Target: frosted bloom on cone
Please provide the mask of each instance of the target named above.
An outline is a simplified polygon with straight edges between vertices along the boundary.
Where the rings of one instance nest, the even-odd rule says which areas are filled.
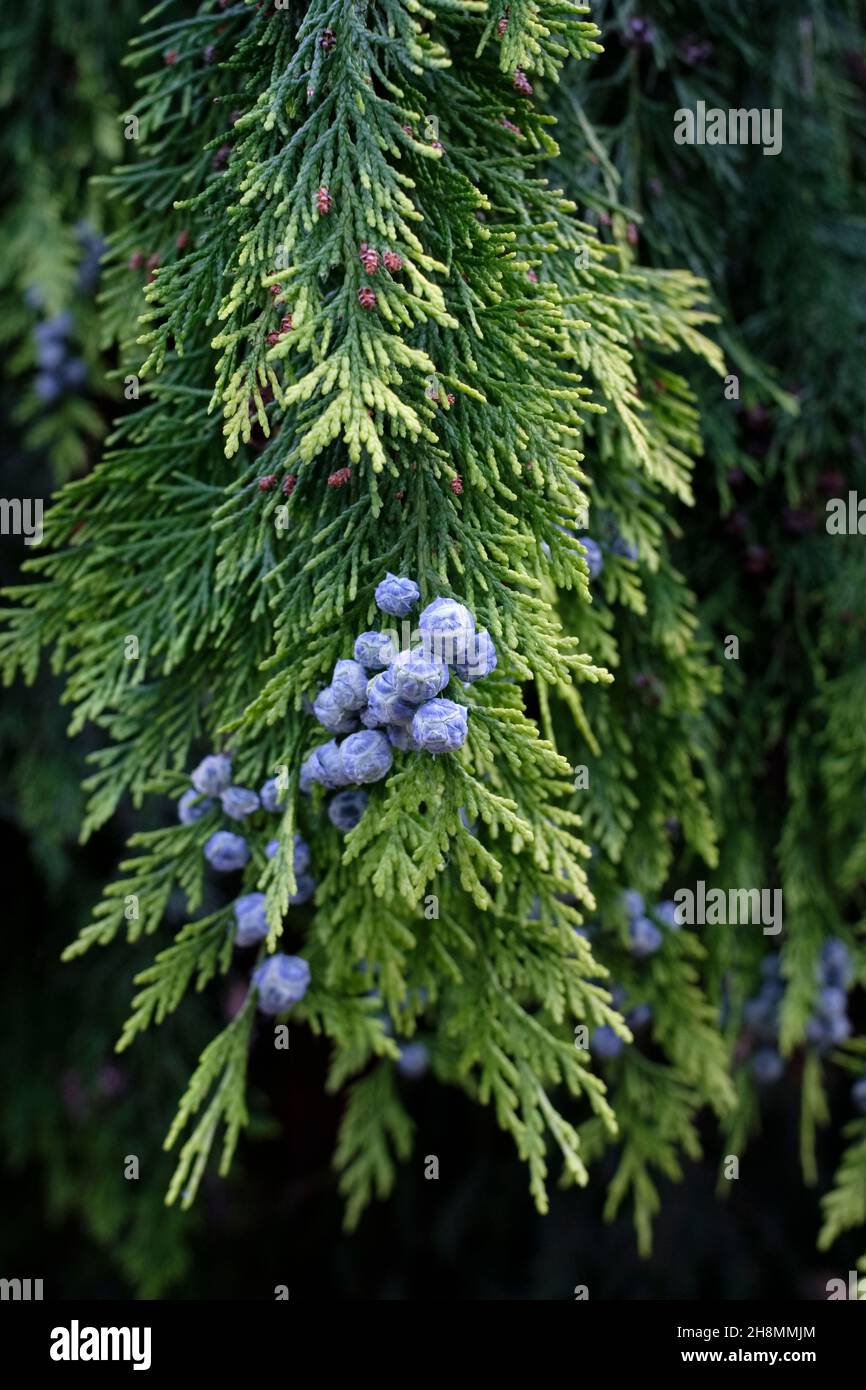
[[[359,789],[347,789],[336,794],[329,803],[327,814],[332,824],[343,833],[348,833],[358,824],[367,807],[369,799],[367,793]]]
[[[625,1044],[623,1039],[608,1025],[602,1025],[594,1031],[591,1041],[591,1051],[601,1058],[607,1060],[615,1058],[623,1051]]]
[[[311,974],[308,963],[300,957],[278,953],[269,957],[258,966],[251,976],[252,982],[258,993],[258,1007],[264,1013],[274,1015],[281,1013],[303,998],[310,984]]]
[[[397,654],[391,637],[383,633],[371,631],[366,631],[357,637],[354,644],[354,660],[369,670],[381,670],[389,666]]]
[[[367,687],[367,709],[362,720],[368,727],[408,723],[414,714],[414,706],[398,693],[394,678],[393,667],[372,677]]]
[[[466,740],[468,729],[468,712],[465,707],[443,698],[428,701],[419,707],[413,719],[411,729],[412,735],[419,747],[431,753],[441,753],[458,750]]]
[[[270,778],[261,788],[259,793],[261,802],[266,811],[274,813],[284,810],[285,803],[280,800],[281,792],[276,778]]]
[[[217,831],[206,841],[204,848],[204,855],[208,863],[216,870],[222,872],[230,872],[243,867],[249,861],[250,853],[246,840],[240,835],[226,831]]]
[[[626,1016],[626,1022],[633,1031],[644,1027],[652,1020],[652,1010],[650,1005],[646,1003],[640,1003],[628,1012]]]
[[[230,786],[221,793],[221,803],[224,813],[232,819],[241,821],[259,809],[260,803],[258,794],[253,790],[238,786]]]
[[[390,673],[396,693],[409,704],[418,705],[433,698],[447,685],[450,676],[444,662],[427,655],[421,647],[399,653],[392,664]]]
[[[643,915],[645,908],[643,896],[636,890],[628,889],[622,895],[622,902],[625,908],[627,916],[630,920],[635,919]]]
[[[819,992],[816,1007],[816,1013],[823,1018],[831,1020],[845,1015],[847,1010],[847,996],[845,990],[837,986],[825,986]]]
[[[234,913],[236,922],[235,941],[239,947],[250,946],[266,938],[270,930],[265,913],[265,893],[253,892],[241,896],[234,902]]]
[[[317,750],[313,750],[302,762],[299,775],[299,790],[305,794],[309,794],[311,786],[322,781],[320,766],[317,755]]]
[[[345,710],[354,712],[362,709],[366,702],[366,692],[368,681],[367,672],[358,660],[342,659],[336,662],[330,688],[334,703]]]
[[[475,624],[473,616],[468,608],[451,598],[439,597],[431,602],[422,612],[419,618],[419,627],[422,633],[423,646],[429,654],[449,664],[465,662],[470,643],[475,633]]]
[[[203,798],[193,787],[182,795],[177,804],[178,810],[178,818],[181,824],[188,825],[200,819],[210,811],[215,804],[211,798]]]
[[[657,904],[653,910],[657,918],[666,926],[674,930],[679,929],[679,924],[676,919],[677,906],[672,900],[666,900]]]
[[[455,662],[453,666],[454,674],[462,681],[470,683],[490,675],[497,665],[497,656],[494,644],[487,631],[483,629],[468,643],[465,661]]]
[[[309,847],[300,834],[296,832],[294,838],[293,866],[296,877],[304,874],[310,869],[311,856]],[[272,859],[280,848],[280,840],[272,839],[266,846],[265,852],[268,859]]]
[[[379,780],[387,774],[393,762],[393,754],[390,743],[386,735],[376,730],[364,730],[345,739],[340,748],[340,760],[344,778],[346,782],[358,784],[369,783]]]
[[[216,795],[228,787],[231,781],[232,763],[227,754],[215,754],[205,757],[191,774],[191,782],[197,792],[207,795]]]
[[[826,942],[822,948],[821,957],[821,972],[825,983],[846,988],[850,983],[852,977],[850,954],[845,943],[840,938],[832,938]]]
[[[304,761],[302,768],[302,786],[305,779],[308,783],[317,782],[329,789],[336,789],[346,784],[340,761],[339,748],[335,738],[313,750]]]
[[[346,782],[340,755],[340,746],[334,738],[327,743],[321,745],[317,751],[317,761],[321,782],[325,787],[333,789],[343,786]]]
[[[334,733],[342,733],[351,731],[356,725],[354,713],[340,703],[338,693],[334,691],[333,687],[328,686],[318,693],[314,701],[313,709],[317,719],[325,728]]]
[[[299,906],[310,900],[314,895],[317,885],[316,881],[308,874],[296,872],[296,888],[295,893],[289,896],[289,905],[294,906]]]
[[[385,578],[377,586],[375,592],[375,601],[379,610],[398,617],[406,617],[420,597],[420,590],[416,582],[410,579],[396,576],[388,572]]]
[[[416,1080],[424,1077],[429,1065],[429,1051],[423,1042],[417,1041],[402,1045],[400,1049],[400,1056],[396,1064],[397,1070],[408,1079]]]
[[[659,949],[663,942],[663,937],[661,932],[649,918],[641,916],[635,919],[630,923],[630,943],[633,954],[639,958],[643,958],[653,954]]]
[[[294,870],[296,875],[303,874],[309,870],[311,859],[310,851],[309,847],[300,834],[296,832],[294,836],[294,845],[293,862]]]

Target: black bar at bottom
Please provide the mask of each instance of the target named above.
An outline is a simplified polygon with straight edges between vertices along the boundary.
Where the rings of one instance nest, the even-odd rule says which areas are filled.
[[[220,1385],[231,1372],[257,1370],[271,1382],[276,1374],[314,1368],[319,1376],[344,1357],[357,1370],[393,1355],[402,1333],[411,1338],[416,1357],[423,1338],[423,1369],[428,1377],[438,1359],[453,1372],[456,1337],[472,1336],[477,1371],[480,1357],[487,1376],[501,1358],[524,1354],[536,1365],[554,1366],[549,1358],[563,1352],[576,1373],[597,1361],[615,1371],[665,1372],[675,1367],[700,1371],[703,1367],[784,1369],[799,1365],[822,1373],[858,1364],[866,1331],[866,1302],[730,1303],[724,1304],[575,1301],[543,1315],[528,1308],[516,1318],[510,1303],[504,1338],[486,1335],[486,1318],[496,1312],[471,1303],[472,1319],[461,1327],[462,1315],[451,1303],[417,1302],[389,1310],[380,1330],[386,1339],[376,1352],[369,1303],[364,1303],[364,1321],[353,1334],[351,1304],[300,1299],[274,1302],[2,1302],[0,1308],[4,1361],[56,1378],[99,1378],[100,1373],[163,1377],[166,1373],[218,1374]]]

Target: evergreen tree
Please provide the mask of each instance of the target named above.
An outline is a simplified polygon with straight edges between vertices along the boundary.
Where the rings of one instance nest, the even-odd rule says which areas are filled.
[[[436,1073],[493,1106],[530,1168],[534,1198],[543,1209],[549,1137],[558,1147],[571,1180],[587,1180],[576,1128],[551,1093],[562,1084],[612,1132],[616,1123],[573,1021],[630,1036],[579,925],[592,906],[568,763],[553,743],[553,701],[577,719],[585,748],[600,751],[578,688],[610,679],[587,648],[594,638],[616,660],[610,615],[593,615],[576,526],[590,503],[579,445],[593,387],[618,415],[611,445],[654,518],[632,528],[648,574],[661,567],[665,492],[683,493],[697,433],[686,382],[674,376],[668,417],[644,423],[628,343],[643,334],[659,356],[682,347],[719,361],[701,331],[700,286],[688,275],[623,274],[538,169],[556,151],[527,73],[552,84],[563,59],[596,52],[596,31],[572,5],[540,6],[501,25],[480,6],[433,8],[421,20],[399,6],[312,5],[303,13],[205,5],[195,19],[155,27],[133,52],[148,65],[137,104],[143,158],[114,179],[135,214],[114,240],[106,318],[120,330],[138,255],[160,256],[146,292],[144,373],[158,371],[145,404],[120,426],[100,468],[64,491],[51,513],[51,554],[34,562],[44,582],[23,593],[7,652],[30,675],[46,642],[57,647],[77,728],[92,720],[107,736],[94,762],[85,832],[105,821],[125,791],[181,793],[195,750],[228,739],[235,781],[250,787],[276,769],[286,788],[276,856],[266,861],[267,817],[255,815],[243,889],[266,892],[269,952],[284,929],[304,952],[313,984],[291,1015],[333,1040],[332,1085],[353,1081],[337,1152],[350,1218],[391,1183],[392,1153],[408,1153],[411,1125],[393,1075],[401,1037],[422,1033]],[[470,732],[459,755],[402,754],[346,841],[325,817],[319,794],[298,796],[301,762],[317,735],[305,702],[374,617],[373,591],[387,570],[416,579],[424,602],[453,594],[489,632],[500,657],[496,675],[456,693]],[[232,950],[232,904],[196,918],[206,882],[203,848],[225,819],[215,809],[193,823],[145,833],[70,958],[126,929],[132,941],[157,930],[174,884],[185,891],[193,917],[144,974],[122,1045],[228,966]],[[169,1141],[186,1135],[170,1197],[190,1202],[220,1127],[225,1169],[246,1119],[244,1068],[258,995],[256,991],[201,1057]],[[670,1124],[659,1143],[683,1140],[696,1107],[727,1098],[723,1053],[694,980],[695,943],[673,945],[655,988],[677,979],[689,1013],[670,1020]],[[687,607],[670,572],[665,603],[683,628],[669,655],[683,688],[669,719],[678,743],[645,788],[659,857],[663,810],[683,796],[700,805],[684,729],[700,697],[700,666],[686,649]],[[640,613],[647,605],[629,542],[607,559],[609,589]],[[314,910],[284,916],[299,887],[289,848],[301,827],[319,880]],[[624,735],[618,757],[632,781],[641,775]],[[712,853],[705,817],[695,816],[697,843]],[[523,683],[542,725],[524,711]]]

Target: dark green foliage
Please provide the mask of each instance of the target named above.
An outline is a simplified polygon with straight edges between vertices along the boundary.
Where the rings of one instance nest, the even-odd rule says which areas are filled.
[[[860,720],[864,691],[862,537],[828,534],[826,499],[866,489],[865,400],[860,361],[866,328],[866,205],[864,201],[864,11],[858,3],[750,4],[706,10],[696,39],[693,6],[668,0],[652,5],[653,43],[640,49],[612,44],[603,73],[569,78],[561,109],[579,120],[564,123],[569,192],[610,215],[610,234],[631,256],[626,226],[639,229],[640,257],[660,267],[685,263],[712,284],[729,371],[739,375],[741,402],[710,386],[701,396],[708,472],[698,495],[699,509],[676,556],[701,596],[700,632],[707,647],[720,653],[728,633],[740,637],[740,661],[723,661],[721,697],[713,706],[707,782],[721,853],[714,884],[778,884],[784,893],[785,919],[781,948],[786,989],[781,1014],[781,1044],[786,1055],[801,1047],[817,995],[816,965],[823,940],[842,937],[855,951],[855,977],[864,980],[862,853],[866,755]],[[671,138],[675,110],[702,100],[721,107],[781,108],[784,150],[768,157],[756,146],[677,146]],[[847,1226],[863,1225],[863,1122],[857,1120],[836,1193],[828,1197],[822,1244]],[[828,1120],[822,1066],[809,1054],[803,1080],[802,1162],[807,1180],[816,1179],[815,1129]],[[715,979],[725,978],[733,1009],[754,990],[756,957],[720,933],[711,938]],[[862,1042],[845,1051],[856,1072]],[[676,882],[700,876],[692,861]],[[605,5],[597,19],[614,21],[613,6]],[[712,48],[696,62],[697,39]],[[747,1120],[734,1147],[739,1152],[750,1126]]]

